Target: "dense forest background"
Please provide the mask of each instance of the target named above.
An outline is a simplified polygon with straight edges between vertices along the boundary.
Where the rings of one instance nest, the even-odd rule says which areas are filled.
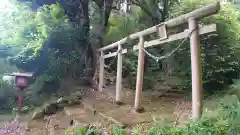
[[[95,50],[108,44],[116,41],[130,34],[155,25],[213,2],[215,0],[136,0],[128,1],[128,8],[125,10],[120,6],[123,1],[119,0],[62,0],[58,1],[54,0],[49,1],[45,0],[19,0],[17,1],[11,1],[1,8],[0,19],[5,21],[0,21],[1,34],[0,35],[0,63],[1,67],[0,72],[2,76],[6,73],[10,73],[14,71],[34,72],[34,79],[27,91],[24,102],[28,105],[34,106],[42,104],[43,98],[47,99],[49,95],[56,93],[61,90],[66,91],[69,89],[62,86],[65,82],[76,82],[79,84],[91,84],[97,64],[97,57]],[[219,31],[215,34],[201,36],[201,60],[202,60],[204,91],[207,93],[212,93],[224,90],[239,79],[240,68],[239,64],[240,42],[240,32],[239,13],[240,1],[236,0],[221,4],[221,11],[216,15],[204,19],[199,23],[206,24],[216,23]],[[146,56],[145,61],[144,90],[148,90],[153,89],[155,83],[166,84],[179,89],[190,90],[191,82],[191,72],[189,46],[189,42],[185,42],[178,51],[169,57],[158,62],[150,57]],[[124,77],[128,83],[126,87],[135,88],[137,65],[137,53],[133,52],[124,57]],[[16,106],[15,98],[16,90],[10,85],[2,80],[0,91],[0,100],[2,109],[8,109]],[[157,56],[164,56],[176,48],[181,41],[177,41],[153,48],[147,50]],[[115,72],[116,68],[116,64],[114,62],[108,72]],[[137,43],[137,41],[128,42],[129,46]],[[149,36],[147,40],[153,39]],[[106,64],[111,63],[110,59]]]

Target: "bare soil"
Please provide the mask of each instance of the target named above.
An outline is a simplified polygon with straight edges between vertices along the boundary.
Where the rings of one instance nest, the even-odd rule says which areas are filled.
[[[165,123],[168,122],[175,122],[177,126],[182,126],[188,120],[191,113],[191,101],[186,100],[183,93],[179,92],[167,92],[170,90],[167,88],[162,88],[162,90],[143,92],[142,97],[141,104],[145,111],[142,113],[138,113],[134,112],[132,108],[134,101],[134,91],[127,89],[123,89],[122,97],[124,105],[117,105],[114,103],[115,91],[114,85],[104,89],[104,95],[100,94],[89,89],[87,96],[84,100],[82,105],[67,107],[62,111],[50,116],[46,116],[44,119],[34,120],[30,120],[31,113],[23,118],[21,118],[21,123],[26,127],[26,132],[21,134],[28,135],[64,135],[65,129],[69,127],[69,123],[72,119],[81,127],[88,125],[88,124],[96,126],[103,129],[108,127],[111,124],[117,124],[123,126],[131,127],[135,127],[140,130],[144,131],[147,126],[149,126],[155,122],[158,121]]]

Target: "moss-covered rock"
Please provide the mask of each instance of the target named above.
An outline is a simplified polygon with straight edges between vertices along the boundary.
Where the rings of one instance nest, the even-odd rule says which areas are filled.
[[[74,92],[76,93],[72,93],[70,96],[66,97],[62,97],[58,99],[57,100],[44,105],[42,108],[37,109],[34,113],[32,117],[32,119],[36,119],[43,118],[45,114],[46,115],[49,115],[54,114],[58,111],[62,110],[63,108],[68,106],[77,105],[81,104],[81,102],[83,98],[83,93],[81,92]]]

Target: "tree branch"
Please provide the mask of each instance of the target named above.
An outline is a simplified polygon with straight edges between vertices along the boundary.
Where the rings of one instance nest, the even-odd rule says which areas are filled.
[[[96,3],[98,7],[102,7],[104,0],[94,0],[92,1]]]
[[[132,0],[132,4],[138,6],[148,15],[152,18],[153,18],[153,16],[151,12],[146,8],[142,5],[145,5],[138,0]],[[145,4],[146,4],[146,3],[145,2]]]

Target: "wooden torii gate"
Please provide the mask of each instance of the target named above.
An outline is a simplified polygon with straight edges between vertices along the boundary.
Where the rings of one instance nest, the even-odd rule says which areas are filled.
[[[123,44],[129,40],[139,39],[139,44],[133,46],[132,50],[139,50],[138,58],[138,62],[137,77],[135,99],[134,108],[136,112],[140,112],[141,109],[140,104],[140,100],[142,89],[143,78],[144,68],[144,48],[145,48],[166,43],[177,40],[190,37],[191,66],[192,72],[192,119],[199,119],[202,114],[202,102],[203,98],[202,83],[201,69],[200,56],[200,35],[203,34],[214,32],[216,31],[216,24],[206,25],[199,27],[197,20],[201,19],[208,16],[218,13],[220,9],[220,2],[215,2],[217,3],[210,4],[198,9],[186,14],[177,17],[168,21],[136,33],[130,35],[118,41],[97,50],[100,54],[99,75],[99,79],[98,90],[103,93],[104,73],[104,60],[117,55],[117,70],[116,91],[116,95],[115,99],[117,104],[121,103],[122,78],[122,64],[123,54],[124,54],[130,51],[127,49],[123,49]],[[177,28],[175,27],[188,23],[188,29],[178,33],[174,34],[170,34],[171,29]],[[149,35],[154,33],[158,33],[159,39],[148,41],[144,41],[144,36]],[[109,53],[105,55],[104,51],[115,48],[118,47],[118,52]]]

